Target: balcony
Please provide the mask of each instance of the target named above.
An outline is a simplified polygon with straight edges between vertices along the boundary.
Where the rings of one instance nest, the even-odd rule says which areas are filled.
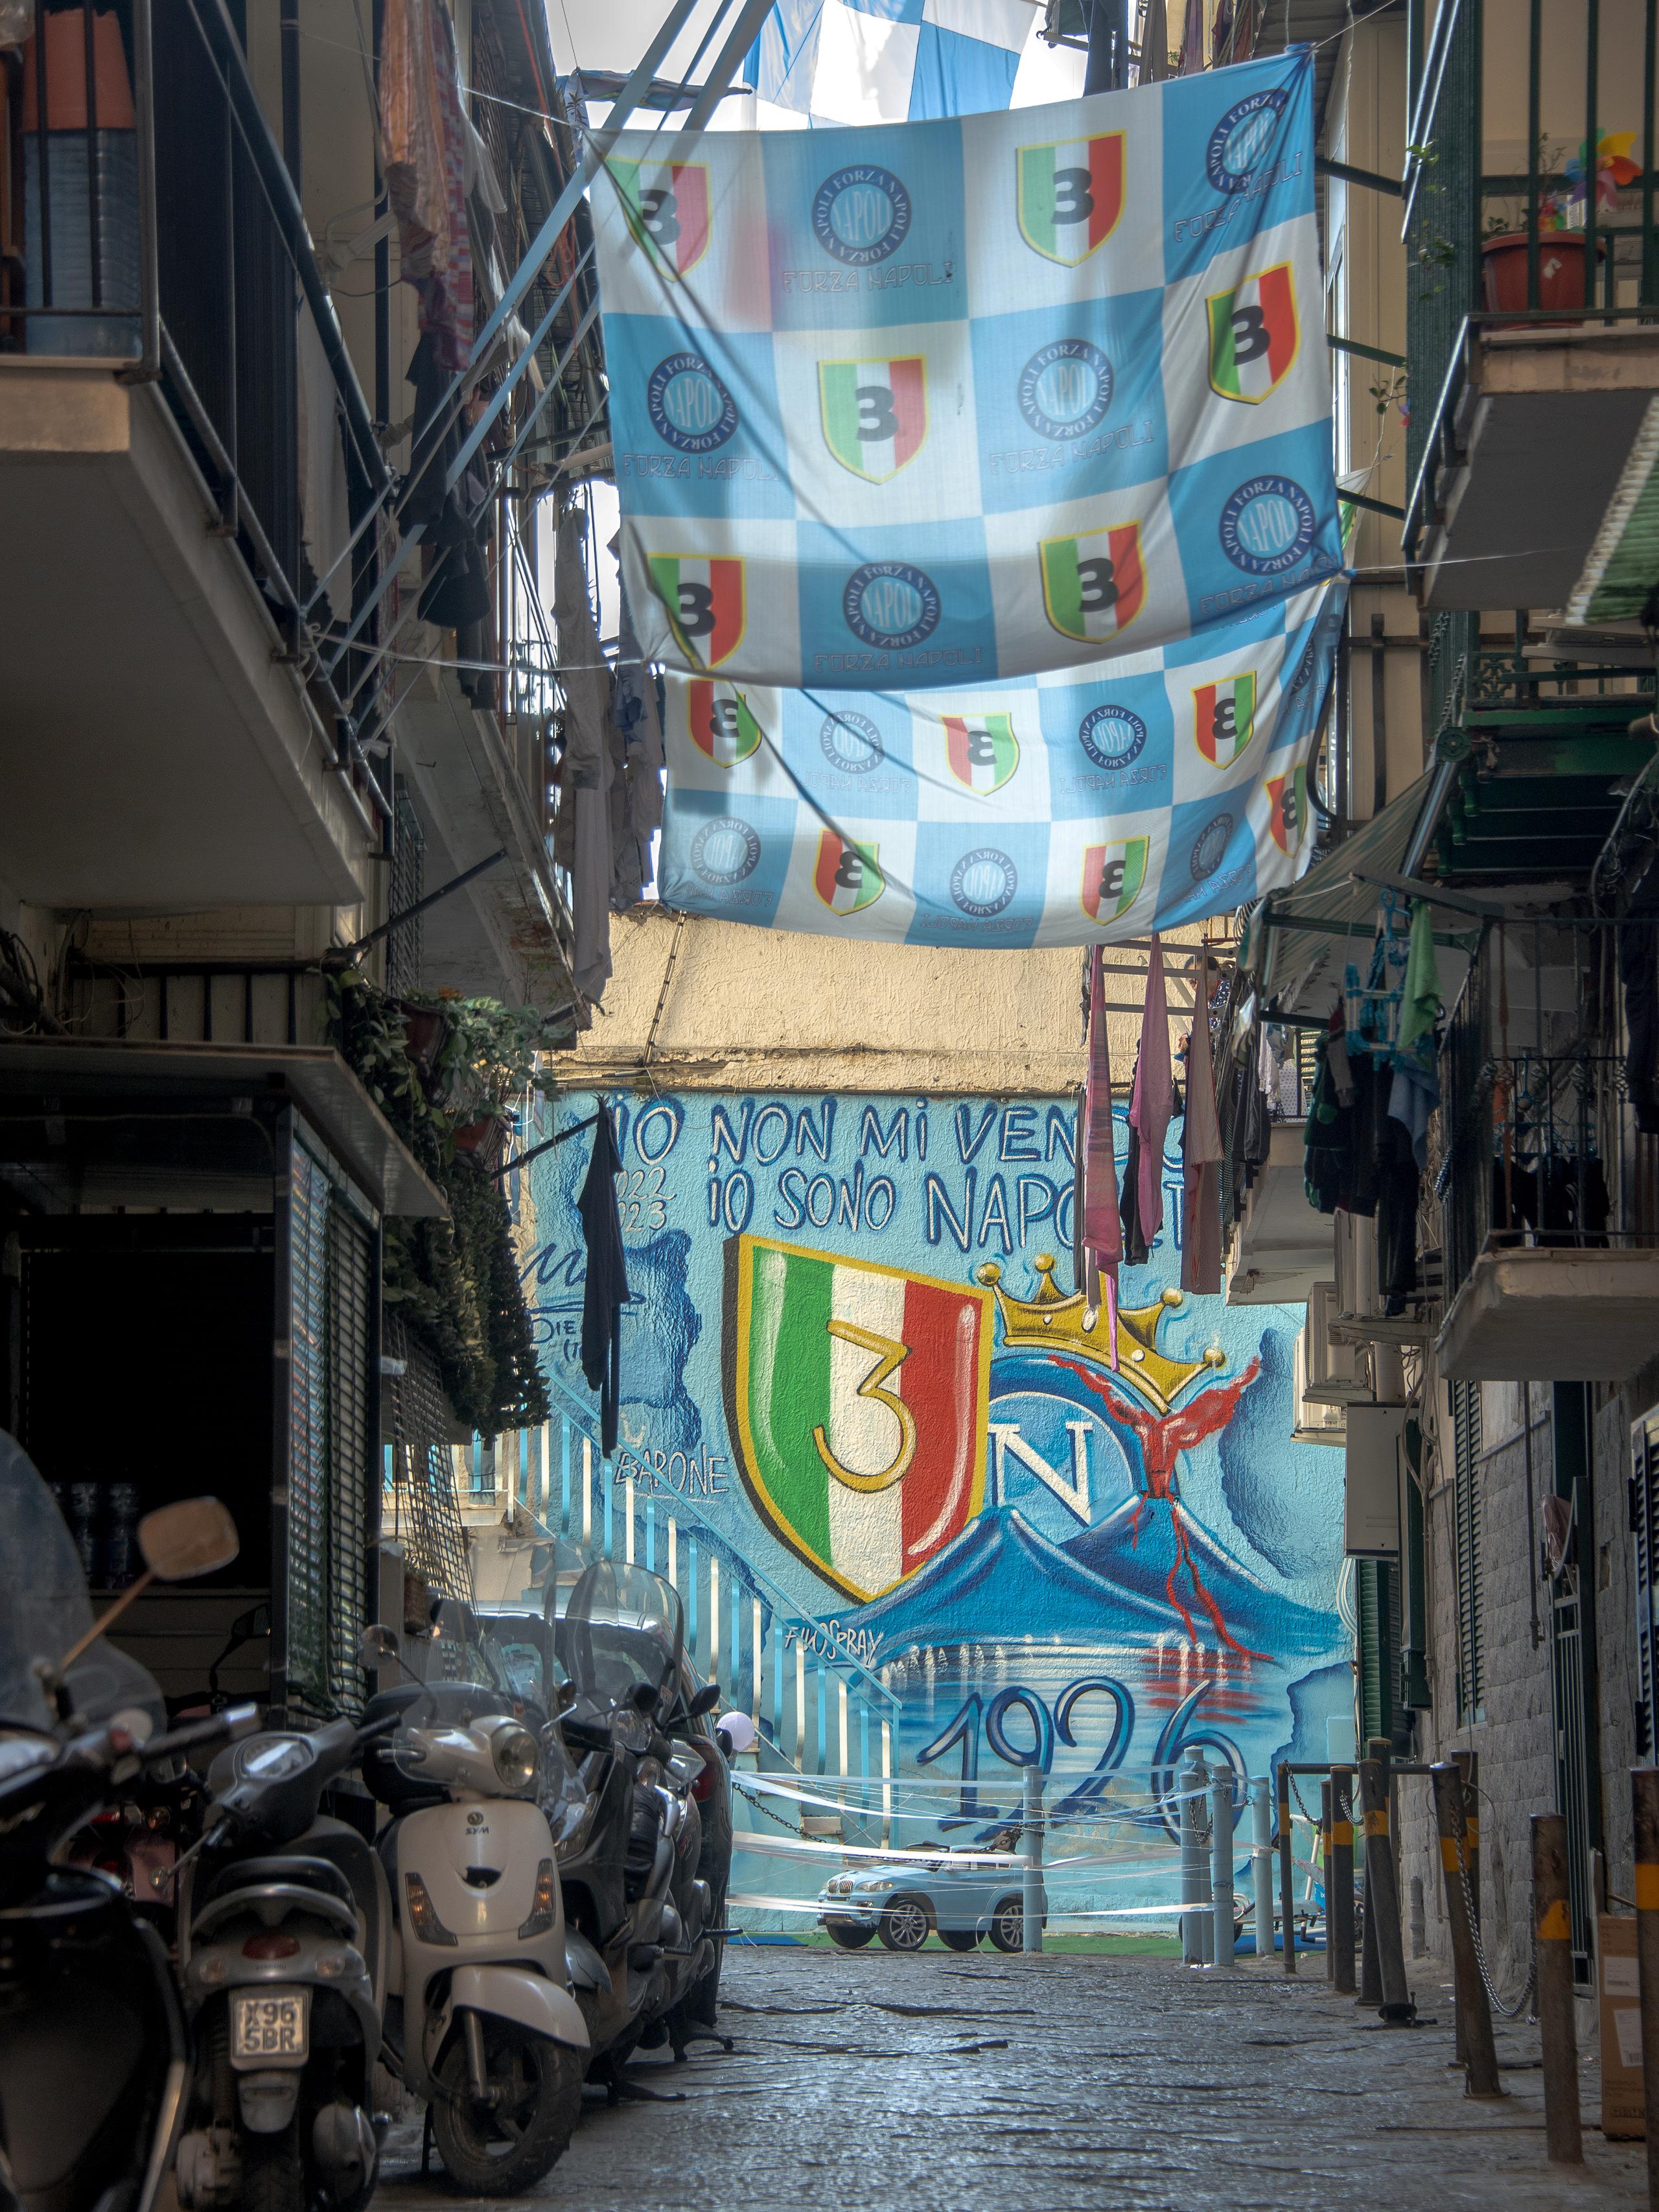
[[[1591,550],[1621,528],[1631,492],[1626,477],[1659,382],[1659,235],[1656,235],[1654,115],[1642,111],[1645,57],[1655,38],[1656,0],[1617,10],[1524,10],[1512,0],[1446,0],[1413,77],[1413,157],[1406,180],[1408,377],[1407,558],[1419,564],[1423,600],[1433,611],[1589,605]],[[1585,148],[1595,143],[1595,188],[1587,190]]]
[[[1305,1194],[1304,1119],[1275,1121],[1271,1129],[1267,1158],[1256,1170],[1248,1188],[1229,1255],[1226,1297],[1230,1305],[1300,1304],[1308,1299],[1314,1285],[1331,1273],[1333,1245],[1331,1219],[1310,1205]]]
[[[0,196],[0,593],[8,638],[0,708],[7,805],[0,811],[0,880],[32,904],[109,909],[258,903],[356,905],[381,846],[384,804],[342,695],[354,668],[324,673],[324,647],[372,598],[379,548],[374,526],[346,549],[387,476],[292,188],[258,106],[226,11],[209,0],[177,0],[154,10],[140,0],[118,13],[38,7],[29,46],[0,56],[0,152],[22,189]],[[357,639],[364,658],[379,635],[372,616]]]

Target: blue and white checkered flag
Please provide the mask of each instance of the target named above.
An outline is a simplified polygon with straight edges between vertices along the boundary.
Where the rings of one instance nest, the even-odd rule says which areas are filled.
[[[1033,0],[779,0],[749,58],[744,72],[767,124],[798,117],[815,125],[859,125],[963,115],[1075,98],[1082,93],[1085,58],[1075,48],[1050,46],[1041,36],[1044,9]]]

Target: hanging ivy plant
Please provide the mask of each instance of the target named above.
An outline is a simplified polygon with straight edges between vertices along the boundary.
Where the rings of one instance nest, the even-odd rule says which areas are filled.
[[[533,1085],[541,1021],[534,1012],[483,1000],[392,1000],[355,970],[330,976],[329,1007],[331,1039],[450,1206],[448,1220],[389,1217],[384,1231],[383,1298],[428,1343],[456,1414],[484,1437],[546,1420],[550,1411],[520,1282],[508,1201],[483,1157],[456,1145],[456,1133],[491,1118],[503,1122],[509,1101]]]

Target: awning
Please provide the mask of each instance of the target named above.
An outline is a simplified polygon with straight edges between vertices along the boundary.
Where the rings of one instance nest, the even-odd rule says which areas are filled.
[[[18,1104],[35,1102],[50,1115],[68,1116],[71,1101],[95,1106],[104,1113],[133,1101],[149,1102],[159,1128],[167,1111],[192,1098],[220,1101],[234,1113],[238,1103],[292,1101],[374,1206],[385,1214],[433,1218],[447,1214],[447,1204],[339,1054],[331,1048],[141,1042],[56,1037],[29,1037],[0,1042],[0,1099],[6,1101],[0,1158],[27,1158],[35,1115],[18,1115]],[[210,1156],[211,1134],[206,1124],[193,1133],[181,1125],[178,1141],[199,1160]]]
[[[1242,963],[1256,979],[1260,1003],[1273,1015],[1329,1012],[1348,961],[1363,961],[1364,949],[1375,936],[1380,894],[1376,883],[1356,880],[1356,872],[1368,877],[1409,875],[1408,859],[1416,864],[1443,793],[1445,773],[1439,768],[1428,771],[1287,890],[1269,894],[1252,917],[1248,945]],[[1437,943],[1455,957],[1449,972],[1443,964],[1443,987],[1450,1001],[1480,929],[1474,925],[1456,933],[1437,931]]]

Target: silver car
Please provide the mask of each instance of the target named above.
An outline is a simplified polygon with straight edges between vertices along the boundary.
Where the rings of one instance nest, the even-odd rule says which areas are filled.
[[[831,1877],[819,1894],[819,1922],[838,1948],[860,1948],[876,1936],[890,1951],[919,1951],[933,1931],[951,1950],[969,1951],[986,1937],[1000,1952],[1018,1952],[1024,1941],[1023,1871],[1007,1857],[1018,1845],[1019,1830],[1009,1827],[977,1846],[945,1847],[937,1856],[871,1863]]]

